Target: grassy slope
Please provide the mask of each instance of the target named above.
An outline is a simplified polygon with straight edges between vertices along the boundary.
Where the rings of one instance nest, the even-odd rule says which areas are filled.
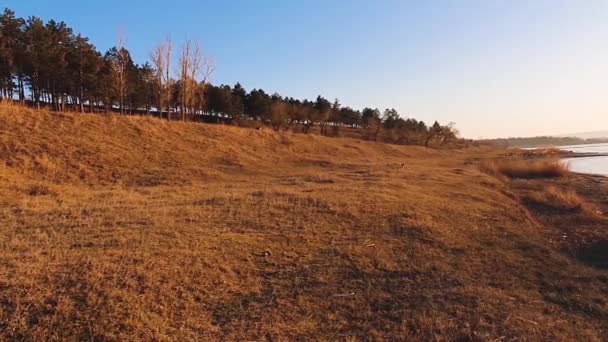
[[[339,340],[388,339],[446,339],[547,338],[599,340],[606,335],[608,280],[605,271],[594,269],[564,256],[547,239],[541,222],[531,216],[505,183],[479,172],[474,164],[465,163],[484,151],[444,152],[359,141],[241,129],[233,127],[172,122],[136,117],[58,114],[3,107],[0,114],[0,338],[62,339],[68,337],[117,339],[265,339],[280,340],[305,339]]]

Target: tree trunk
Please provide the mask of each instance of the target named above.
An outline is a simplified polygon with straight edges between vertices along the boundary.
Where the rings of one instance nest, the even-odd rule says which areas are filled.
[[[432,140],[432,135],[430,134],[428,135],[427,136],[425,140],[424,146],[428,148],[430,143],[431,138]]]
[[[19,101],[22,103],[20,104],[24,104],[25,100],[25,94],[23,76],[21,75],[19,75],[18,80],[18,84],[19,90],[18,88],[19,96]]]
[[[80,90],[79,102],[80,108],[80,112],[83,113],[84,113],[84,105],[83,100],[84,96],[83,92],[84,94],[83,88],[81,83]]]

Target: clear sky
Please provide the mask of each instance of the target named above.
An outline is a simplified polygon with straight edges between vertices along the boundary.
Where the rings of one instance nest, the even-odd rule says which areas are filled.
[[[16,11],[18,16],[26,17],[32,15],[65,21],[78,32],[88,36],[99,49],[104,51],[114,45],[119,29],[127,34],[127,45],[137,63],[144,63],[152,47],[169,34],[177,44],[187,36],[199,40],[216,62],[213,83],[233,84],[238,81],[247,89],[258,88],[295,97],[313,99],[319,94],[359,109],[365,106],[384,108],[393,106],[403,115],[427,121],[454,122],[465,137],[518,136],[573,133],[608,129],[608,0],[478,0],[427,1],[387,0],[240,0],[225,1],[179,0],[116,0],[94,1],[70,0],[4,0],[0,4]]]

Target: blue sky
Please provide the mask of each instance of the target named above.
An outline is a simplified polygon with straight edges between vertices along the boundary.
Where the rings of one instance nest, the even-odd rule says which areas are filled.
[[[306,0],[296,1],[262,0],[206,1],[182,0],[83,1],[71,0],[6,0],[2,3],[24,17],[35,15],[47,19],[64,20],[77,31],[89,37],[101,51],[113,46],[119,31],[125,32],[129,48],[136,62],[143,63],[156,42],[170,34],[177,46],[185,37],[199,40],[204,48],[216,61],[216,71],[212,78],[214,83],[243,84],[247,89],[258,88],[300,98],[314,98],[319,94],[359,109],[365,106],[384,108],[393,106],[403,115],[427,121],[454,122],[465,137],[517,136],[572,133],[608,129],[608,1],[517,0],[441,1],[371,0]]]

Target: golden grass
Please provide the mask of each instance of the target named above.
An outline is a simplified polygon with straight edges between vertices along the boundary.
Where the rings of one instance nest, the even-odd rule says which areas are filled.
[[[554,157],[562,155],[564,152],[557,147],[546,147],[542,148],[538,148],[525,150],[519,150],[521,156],[530,157],[532,156],[537,157]]]
[[[564,153],[563,152],[563,151],[557,147],[545,147],[547,148],[537,149],[539,150],[539,154],[545,156],[558,156]]]
[[[0,340],[15,340],[497,340],[601,340],[605,335],[608,314],[606,274],[575,262],[552,247],[505,185],[464,162],[489,151],[476,149],[453,152],[372,143],[358,140],[280,133],[225,126],[163,121],[145,117],[63,114],[0,106]]]
[[[535,192],[529,196],[529,200],[536,204],[541,205],[554,210],[579,212],[586,211],[592,213],[596,212],[587,201],[580,196],[573,190],[563,190],[554,186],[548,186],[542,191]]]
[[[481,166],[481,170],[489,174],[499,176],[501,175],[510,178],[532,179],[537,178],[553,178],[566,176],[570,173],[568,166],[558,160],[540,160],[518,159],[509,159],[511,160],[492,161],[483,163]]]

